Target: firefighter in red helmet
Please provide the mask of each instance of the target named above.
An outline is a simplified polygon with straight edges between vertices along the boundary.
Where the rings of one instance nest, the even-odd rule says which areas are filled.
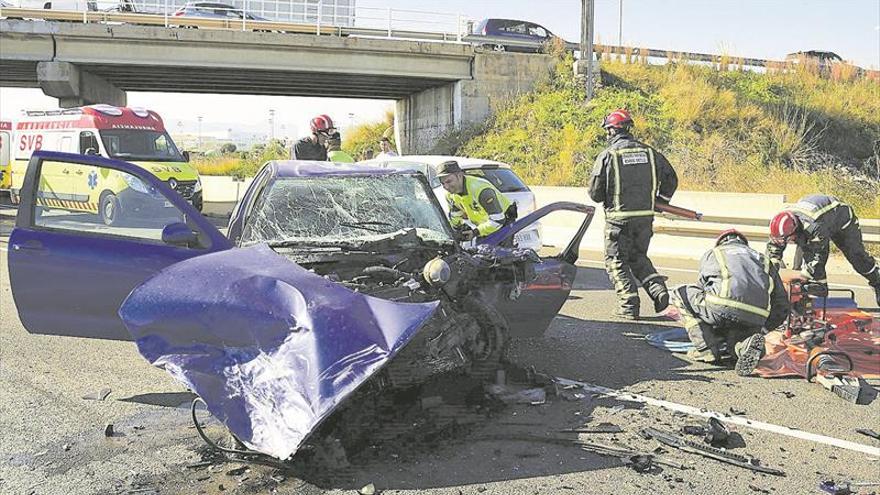
[[[311,119],[310,124],[311,134],[297,141],[291,150],[291,154],[290,158],[294,160],[305,160],[326,161],[328,158],[325,141],[332,135],[337,134],[332,120],[328,115],[322,114]]]
[[[605,264],[618,296],[619,306],[615,314],[626,319],[638,319],[640,302],[637,287],[642,286],[654,302],[655,312],[661,312],[668,306],[669,296],[664,276],[658,274],[647,254],[653,230],[654,203],[659,200],[668,203],[677,188],[678,182],[676,173],[664,155],[653,148],[635,139],[632,135],[633,119],[626,109],[618,109],[607,115],[602,123],[610,145],[596,157],[589,183],[589,194],[593,201],[604,204],[606,224],[605,229]]]
[[[774,262],[780,263],[787,243],[795,243],[802,250],[804,262],[803,274],[812,281],[827,285],[827,277],[825,267],[828,259],[831,241],[837,246],[855,270],[866,279],[875,292],[876,302],[880,307],[880,265],[865,249],[858,220],[851,207],[832,196],[817,194],[803,197],[796,203],[773,217],[770,224],[770,241],[767,246],[767,253]]]
[[[717,364],[729,356],[736,358],[735,368],[737,373],[744,376],[751,373],[764,353],[764,333],[777,327],[785,320],[789,310],[788,298],[778,273],[778,267],[767,258],[749,246],[747,238],[741,232],[732,229],[724,231],[718,236],[714,247],[705,253],[700,262],[697,284],[680,286],[673,289],[670,303],[679,310],[681,320],[694,347],[687,355],[692,360]]]

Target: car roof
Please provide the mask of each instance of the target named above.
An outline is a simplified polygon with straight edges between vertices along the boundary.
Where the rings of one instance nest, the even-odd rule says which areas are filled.
[[[496,161],[485,159],[445,155],[405,155],[394,157],[384,157],[372,160],[370,161],[385,162],[399,161],[402,162],[420,162],[428,164],[432,166],[436,166],[443,162],[453,160],[457,162],[462,169],[478,169],[485,165],[492,165],[501,168],[511,168],[508,164]]]
[[[265,165],[272,169],[272,175],[276,177],[298,177],[331,176],[362,175],[366,174],[373,175],[393,175],[401,172],[391,169],[366,166],[362,163],[342,163],[322,161],[287,160],[272,160]]]

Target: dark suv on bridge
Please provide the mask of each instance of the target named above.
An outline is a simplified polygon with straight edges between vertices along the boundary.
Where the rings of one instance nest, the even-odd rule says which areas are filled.
[[[484,19],[474,27],[473,35],[495,38],[504,38],[505,40],[496,40],[478,43],[482,46],[489,47],[495,51],[510,51],[534,53],[541,50],[541,44],[552,39],[555,35],[541,25],[527,21],[504,19]],[[506,43],[507,39],[512,43]]]

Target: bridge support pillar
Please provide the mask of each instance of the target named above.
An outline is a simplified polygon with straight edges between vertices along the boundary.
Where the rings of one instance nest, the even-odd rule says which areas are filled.
[[[491,117],[494,107],[502,101],[532,90],[541,82],[548,79],[555,65],[555,59],[547,55],[485,52],[475,54],[471,78],[424,90],[396,101],[395,123],[396,141],[403,154],[449,154],[472,131],[482,125]]]
[[[58,98],[60,107],[67,108],[85,105],[102,103],[118,106],[125,106],[127,99],[125,91],[121,90],[102,78],[81,69],[74,64],[68,62],[46,61],[37,63],[37,79],[44,93],[48,96]]]

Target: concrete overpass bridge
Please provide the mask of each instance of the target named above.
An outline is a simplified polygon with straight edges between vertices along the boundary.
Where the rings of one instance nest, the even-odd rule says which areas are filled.
[[[157,26],[90,24],[0,19],[0,87],[39,87],[65,107],[96,103],[126,104],[126,91],[243,94],[366,98],[395,100],[398,142],[406,153],[428,152],[438,137],[457,127],[481,122],[490,116],[493,100],[507,98],[528,90],[548,74],[553,62],[545,55],[480,52],[468,44],[285,33],[188,29]]]

